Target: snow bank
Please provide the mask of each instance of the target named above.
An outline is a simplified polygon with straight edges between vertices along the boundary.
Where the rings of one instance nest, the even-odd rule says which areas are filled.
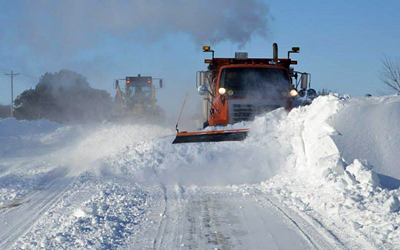
[[[40,212],[42,208],[51,205],[48,209],[41,212],[40,219],[33,224],[31,229],[14,244],[13,249],[114,249],[126,244],[127,237],[143,232],[143,225],[150,222],[145,219],[151,199],[148,194],[148,190],[144,190],[131,178],[119,175],[102,160],[108,157],[113,158],[129,148],[133,148],[137,144],[174,133],[170,130],[154,125],[132,125],[100,124],[102,125],[61,127],[48,133],[42,133],[39,141],[47,145],[46,152],[42,155],[34,154],[19,158],[8,158],[0,163],[0,211],[17,207],[23,210],[26,205],[28,209],[37,201],[29,199],[38,198],[40,208],[32,207]],[[47,200],[53,193],[57,194],[55,198]]]
[[[364,159],[374,166],[374,169],[377,173],[400,179],[400,155],[398,152],[400,148],[400,135],[399,131],[400,125],[400,96],[386,96],[388,97],[354,98],[346,100],[343,110],[334,117],[330,123],[338,132],[338,135],[332,137],[343,156],[346,161],[351,162],[355,159]]]
[[[321,97],[315,100],[312,105],[296,109],[290,112],[287,118],[281,119],[275,133],[280,143],[291,149],[292,153],[288,158],[284,172],[263,183],[265,192],[272,192],[279,198],[281,202],[300,211],[319,223],[332,230],[349,248],[356,248],[356,242],[375,248],[393,249],[400,245],[400,232],[398,228],[400,224],[399,201],[400,189],[390,190],[382,188],[379,178],[374,169],[368,162],[356,159],[348,163],[342,158],[341,152],[331,137],[339,134],[330,124],[335,122],[336,117],[340,117],[340,112],[346,112],[346,106],[351,105],[352,101],[331,95],[326,97]],[[254,125],[268,127],[264,116],[255,121]],[[252,136],[263,141],[263,133],[254,132]],[[391,109],[393,105],[388,105],[380,109]],[[359,115],[353,114],[352,119],[357,120]],[[387,165],[381,165],[379,169],[386,169]],[[378,147],[381,145],[369,144],[370,147]],[[385,128],[381,126],[377,130]]]
[[[173,183],[177,183],[185,185],[222,185],[252,183],[258,183],[273,176],[280,171],[280,167],[285,158],[287,153],[285,149],[280,146],[273,137],[268,140],[262,141],[229,142],[209,143],[177,144],[171,144],[175,136],[167,136],[167,137],[144,141],[136,145],[129,146],[122,150],[119,154],[109,157],[108,162],[111,168],[120,175],[129,176],[137,180],[145,182],[154,181],[156,184],[160,182],[169,184]],[[276,115],[286,116],[285,111],[281,110]],[[265,152],[268,152],[269,157],[265,157]]]
[[[134,124],[130,125],[106,124],[94,127],[80,127],[81,135],[75,142],[65,149],[63,151],[63,157],[59,160],[64,164],[70,166],[70,175],[77,176],[91,168],[92,168],[104,158],[119,155],[130,147],[135,146],[140,143],[150,141],[155,138],[157,138],[171,134],[172,130],[155,125],[148,125],[146,126]]]
[[[148,196],[147,192],[141,189],[138,185],[131,183],[127,185],[123,183],[117,183],[111,179],[104,178],[100,180],[91,174],[86,173],[79,178],[65,196],[51,211],[47,212],[35,227],[35,229],[29,232],[17,242],[12,249],[117,249],[122,246],[126,245],[126,241],[129,236],[141,233],[145,219],[144,217],[148,215],[148,207],[151,200]]]

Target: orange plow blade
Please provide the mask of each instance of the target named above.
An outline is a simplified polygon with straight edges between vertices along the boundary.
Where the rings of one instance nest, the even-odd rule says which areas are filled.
[[[173,144],[182,143],[187,143],[208,142],[232,141],[240,141],[244,140],[247,136],[249,129],[230,129],[228,130],[203,131],[195,132],[178,132]]]

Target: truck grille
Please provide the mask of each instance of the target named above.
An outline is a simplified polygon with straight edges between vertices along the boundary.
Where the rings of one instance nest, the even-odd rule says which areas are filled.
[[[254,120],[255,116],[263,113],[269,112],[278,108],[283,107],[279,105],[273,105],[241,104],[233,104],[232,106],[231,104],[230,117],[231,123],[236,123],[242,121]]]

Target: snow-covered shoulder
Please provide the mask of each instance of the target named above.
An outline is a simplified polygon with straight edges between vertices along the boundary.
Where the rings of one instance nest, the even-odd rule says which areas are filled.
[[[371,151],[380,150],[388,145],[384,138],[389,141],[395,136],[394,131],[400,129],[400,123],[396,121],[400,113],[400,97],[388,97],[371,99],[349,99],[331,95],[317,98],[310,106],[297,108],[291,111],[286,118],[280,119],[277,126],[276,135],[281,144],[292,150],[292,154],[288,159],[284,172],[263,183],[265,191],[272,191],[284,204],[297,209],[333,232],[342,240],[344,244],[352,249],[360,248],[358,244],[375,248],[394,249],[400,245],[400,232],[398,228],[400,224],[399,201],[400,190],[398,186],[390,189],[384,188],[388,180],[377,175],[374,169],[376,167],[383,172],[392,174],[390,181],[396,181],[396,173],[393,169],[393,165],[398,164],[396,160],[395,149],[385,151],[386,161],[373,158],[373,154],[369,155],[372,161],[380,166],[373,166],[366,161],[363,154],[357,157],[358,145],[362,144]],[[368,129],[370,137],[380,137],[381,143],[359,135]],[[350,163],[341,157],[352,147]],[[264,117],[254,122],[259,125],[268,120]],[[358,137],[345,138],[352,133],[357,133]],[[369,114],[369,121],[374,121],[373,125],[369,124],[365,118]],[[388,142],[391,146],[396,143]],[[257,137],[263,136],[261,132]],[[395,160],[394,164],[389,160]],[[339,126],[342,130],[338,131]]]

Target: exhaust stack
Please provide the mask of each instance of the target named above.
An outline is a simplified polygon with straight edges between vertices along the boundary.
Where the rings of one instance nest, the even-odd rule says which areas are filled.
[[[278,59],[278,47],[277,43],[273,43],[273,59],[276,60]]]

